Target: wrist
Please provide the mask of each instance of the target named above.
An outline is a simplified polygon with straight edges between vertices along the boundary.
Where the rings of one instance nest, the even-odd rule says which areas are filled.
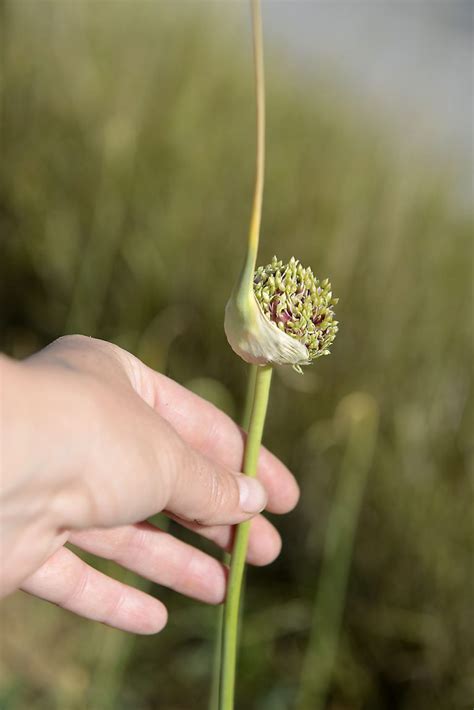
[[[55,442],[48,431],[49,415],[45,416],[45,406],[43,392],[45,384],[38,371],[0,354],[0,596],[9,593],[19,586],[65,539],[61,500],[69,497],[67,480],[61,477],[57,463]]]
[[[1,474],[0,483],[3,494],[14,478],[22,478],[27,474],[32,448],[31,443],[33,427],[32,422],[33,413],[32,407],[28,405],[28,389],[33,395],[30,383],[25,375],[23,365],[1,353],[0,358],[0,457]]]
[[[1,354],[0,359],[0,491],[1,519],[5,523],[13,513],[17,525],[27,524],[36,518],[52,528],[68,525],[61,511],[68,506],[57,505],[56,501],[67,499],[68,491],[75,487],[77,472],[74,457],[74,447],[69,439],[74,426],[67,406],[69,386],[54,372],[55,368],[32,367],[26,363],[15,361]]]

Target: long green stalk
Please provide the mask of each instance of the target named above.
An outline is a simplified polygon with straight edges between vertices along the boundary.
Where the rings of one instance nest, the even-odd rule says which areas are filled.
[[[255,75],[255,86],[257,117],[257,132],[255,182],[246,256],[235,294],[238,310],[242,313],[251,312],[254,301],[253,280],[256,267],[261,224],[265,162],[265,93],[263,67],[263,52],[262,21],[259,0],[251,0]],[[250,526],[250,522],[245,522],[237,526],[231,560],[229,581],[223,615],[220,621],[222,628],[220,651],[220,676],[218,702],[218,710],[232,710],[234,703],[235,673],[237,658],[239,615]],[[244,417],[249,420],[247,442],[245,448],[243,471],[247,476],[256,476],[258,459],[267,409],[272,373],[271,365],[251,366]],[[215,708],[215,683],[214,685],[214,698],[211,692],[211,708]],[[213,672],[217,673],[219,663],[216,659]]]
[[[265,158],[265,97],[263,51],[263,37],[260,4],[259,0],[251,0],[255,76],[256,104],[256,166],[252,210],[248,235],[246,256],[238,284],[236,299],[244,313],[248,307],[248,300],[253,298],[253,282],[258,252],[263,197]]]
[[[262,25],[260,4],[259,0],[251,0],[256,96],[256,121],[257,129],[255,182],[246,256],[236,292],[236,300],[242,312],[249,312],[249,303],[254,299],[253,291],[253,283],[258,251],[263,197],[265,154],[265,102]],[[229,580],[222,621],[220,673],[218,710],[232,710],[234,706],[234,695],[238,638],[239,616],[250,523],[241,523],[237,528],[231,559]],[[258,459],[268,402],[273,367],[266,365],[257,367],[253,365],[249,375],[249,382],[244,417],[248,420],[248,434],[244,457],[243,472],[252,477],[256,476]]]
[[[255,388],[258,366],[254,365],[250,365],[248,369],[247,386],[246,396],[242,416],[241,426],[248,434],[249,429],[254,400]]]
[[[221,605],[218,610],[217,621],[215,629],[215,636],[213,657],[212,676],[211,688],[209,702],[209,710],[218,710],[219,706],[219,688],[221,669],[222,645],[222,641],[224,617],[224,606]],[[257,366],[253,365],[248,369],[247,388],[241,424],[243,429],[248,433],[253,405],[257,370]],[[229,565],[231,560],[230,553],[224,552],[222,559],[223,563]]]
[[[233,710],[234,706],[235,673],[236,669],[239,613],[242,584],[249,535],[250,521],[239,524],[237,529],[231,563],[227,594],[224,610],[224,618],[222,642],[221,676],[219,698],[219,710]],[[268,402],[272,373],[272,365],[266,365],[258,368],[256,376],[255,393],[244,460],[243,472],[252,477],[256,476],[258,459]]]

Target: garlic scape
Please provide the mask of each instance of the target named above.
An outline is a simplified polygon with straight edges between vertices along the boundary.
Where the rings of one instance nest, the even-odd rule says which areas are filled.
[[[256,364],[292,365],[298,372],[302,372],[301,366],[309,364],[322,355],[327,355],[338,330],[338,322],[335,318],[334,307],[339,300],[333,296],[328,278],[321,282],[313,274],[312,269],[303,267],[293,256],[286,265],[275,256],[269,265],[257,267],[249,284],[248,261],[244,268],[239,282],[226,307],[224,327],[228,341],[234,351],[246,362]]]
[[[304,268],[294,257],[286,264],[274,257],[269,265],[256,268],[259,242],[264,181],[265,133],[265,103],[262,24],[260,0],[251,0],[253,35],[257,120],[256,165],[254,193],[244,266],[226,308],[224,326],[227,338],[233,350],[246,362],[259,366],[252,369],[246,409],[249,413],[242,471],[245,475],[255,477],[269,397],[273,365],[290,365],[301,374],[301,365],[307,365],[320,356],[328,354],[338,329],[333,308],[337,301],[334,297],[328,279],[320,282],[309,268]],[[214,684],[215,692],[212,697],[212,709],[234,710],[234,697],[238,642],[239,612],[250,526],[250,521],[245,521],[237,526],[230,563],[229,580],[219,636],[219,653],[216,668],[219,672],[219,682]]]

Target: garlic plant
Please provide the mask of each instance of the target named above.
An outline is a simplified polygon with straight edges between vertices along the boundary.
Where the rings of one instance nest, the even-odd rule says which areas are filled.
[[[287,265],[275,258],[266,266],[256,268],[260,230],[264,177],[264,148],[265,118],[262,26],[259,0],[251,0],[256,80],[257,136],[256,173],[252,212],[245,260],[241,275],[226,307],[224,328],[230,345],[241,358],[252,365],[251,380],[246,408],[250,415],[247,440],[244,453],[243,472],[250,476],[256,476],[258,459],[268,402],[273,366],[291,365],[298,371],[322,355],[327,355],[338,330],[333,308],[337,301],[333,296],[329,280],[319,281],[309,268],[304,268],[293,256]],[[249,533],[249,521],[238,524],[231,558],[229,580],[223,616],[218,701],[218,710],[233,710],[237,653],[238,625],[241,593]]]

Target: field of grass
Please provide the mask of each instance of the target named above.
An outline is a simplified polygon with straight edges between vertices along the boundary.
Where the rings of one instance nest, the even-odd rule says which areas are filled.
[[[302,377],[288,370],[277,373],[264,441],[292,467],[302,486],[299,509],[277,523],[285,541],[281,557],[272,567],[249,571],[237,707],[252,710],[314,710],[443,710],[472,707],[474,688],[472,613],[472,485],[468,463],[472,417],[471,260],[472,218],[451,187],[448,167],[429,157],[403,151],[385,126],[323,76],[313,92],[270,49],[267,53],[268,91],[267,178],[263,213],[262,259],[298,257],[322,278],[329,276],[340,302],[336,310],[341,326],[331,357],[321,359]],[[250,208],[254,159],[254,112],[251,57],[246,13],[239,4],[124,2],[4,0],[0,4],[2,155],[0,163],[0,237],[1,349],[21,358],[67,331],[111,339],[240,418],[247,370],[228,347],[223,330],[223,309],[241,262]],[[19,593],[2,602],[0,707],[5,710],[202,710],[207,708],[216,610],[159,589],[155,591],[171,609],[169,627],[158,637],[136,638],[85,621]],[[333,601],[341,594],[341,624],[323,622],[338,616]]]

